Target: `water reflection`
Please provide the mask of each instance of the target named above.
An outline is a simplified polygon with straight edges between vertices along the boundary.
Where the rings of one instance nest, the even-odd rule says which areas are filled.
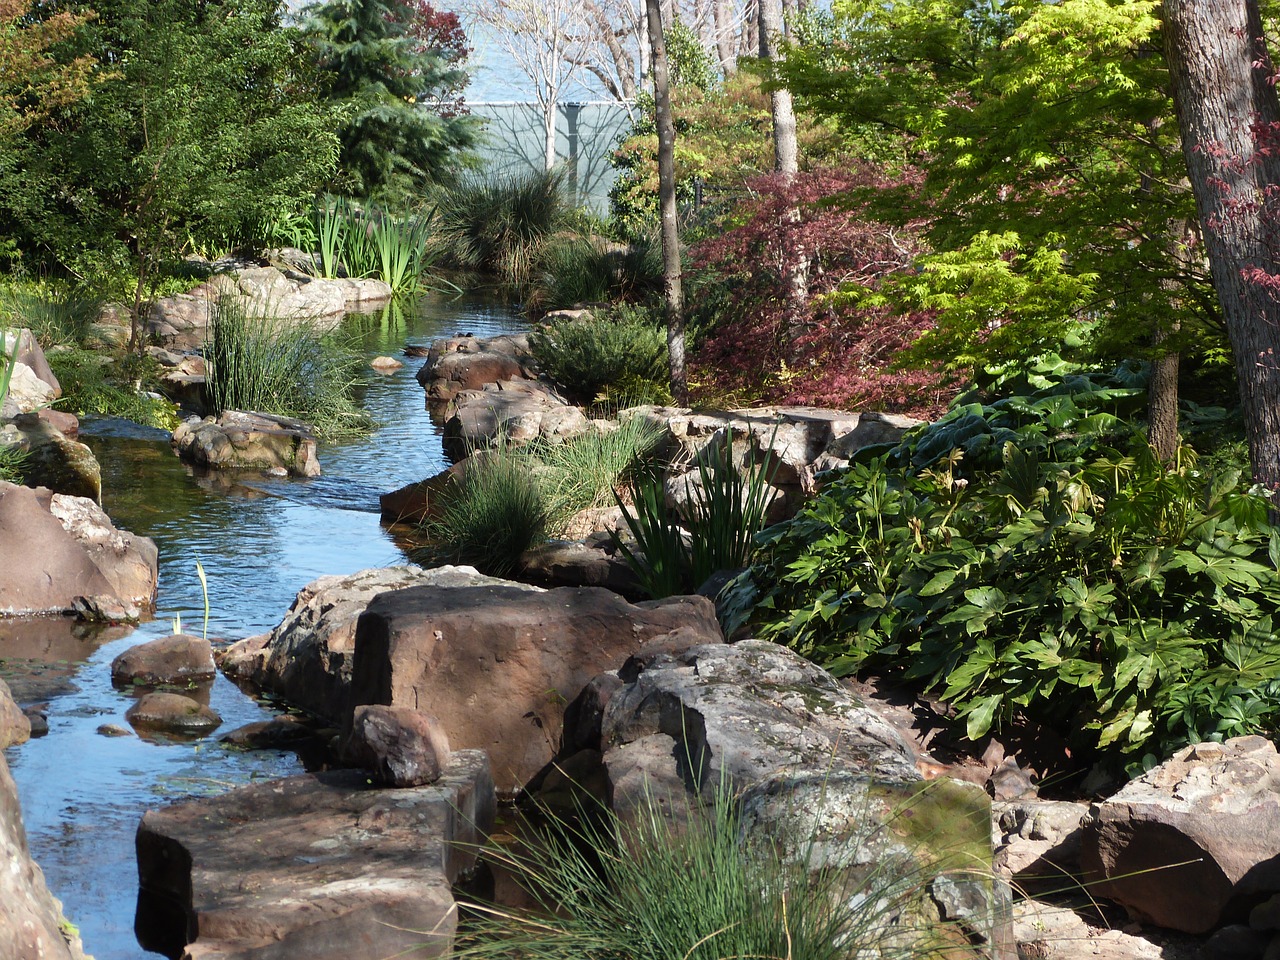
[[[160,554],[160,587],[155,620],[133,630],[85,631],[61,621],[46,621],[38,631],[0,621],[0,675],[12,676],[19,702],[48,701],[49,734],[6,753],[19,787],[31,848],[71,920],[80,926],[87,950],[101,960],[131,960],[143,954],[132,932],[137,885],[132,839],[143,810],[171,798],[218,791],[249,780],[287,775],[301,768],[293,754],[228,750],[215,736],[270,714],[220,676],[208,696],[225,721],[213,738],[178,744],[107,738],[95,732],[101,723],[121,723],[135,692],[111,688],[110,661],[133,644],[167,634],[176,615],[190,633],[203,630],[204,602],[195,562],[200,561],[209,579],[209,637],[232,640],[268,630],[278,622],[299,588],[319,576],[402,562],[405,554],[378,520],[378,495],[445,468],[438,424],[433,424],[415,375],[422,361],[411,360],[390,375],[371,376],[364,400],[380,428],[368,439],[321,446],[322,476],[313,480],[275,480],[261,476],[213,477],[185,467],[174,457],[165,435],[108,421],[86,421],[81,434],[102,463],[104,505],[118,525],[156,539]],[[502,300],[471,295],[460,299],[429,297],[413,311],[354,318],[346,323],[369,357],[400,354],[405,344],[425,345],[442,336],[465,332],[487,337],[520,328],[520,316]]]

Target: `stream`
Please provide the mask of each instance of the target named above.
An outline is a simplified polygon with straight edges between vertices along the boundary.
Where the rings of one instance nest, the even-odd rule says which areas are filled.
[[[165,434],[111,419],[85,420],[81,435],[102,464],[104,506],[118,527],[155,539],[159,550],[159,591],[154,619],[135,628],[88,629],[58,620],[0,621],[0,670],[20,704],[47,703],[48,734],[6,752],[18,789],[32,854],[71,921],[79,927],[87,952],[100,960],[125,960],[159,956],[141,949],[133,932],[138,883],[133,838],[144,810],[174,800],[302,771],[295,755],[274,751],[244,752],[223,747],[216,737],[241,725],[270,717],[271,711],[219,676],[210,692],[210,705],[223,717],[223,725],[207,739],[169,742],[98,733],[104,723],[128,727],[123,715],[134,699],[110,683],[109,665],[124,649],[172,633],[174,616],[180,616],[184,632],[200,634],[204,628],[204,599],[196,565],[200,561],[208,580],[208,637],[225,643],[274,628],[301,587],[319,576],[405,562],[405,553],[379,522],[379,495],[438,472],[448,465],[415,375],[422,361],[410,359],[389,377],[371,373],[364,404],[381,427],[370,437],[320,447],[321,477],[311,480],[195,476],[174,457]],[[346,325],[368,354],[400,357],[403,347],[462,332],[488,337],[521,328],[521,315],[503,300],[471,293],[456,299],[428,296],[413,309],[347,318]]]

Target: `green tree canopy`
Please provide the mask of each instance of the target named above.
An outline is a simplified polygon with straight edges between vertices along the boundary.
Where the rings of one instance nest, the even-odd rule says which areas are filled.
[[[900,132],[912,160],[927,172],[924,188],[890,191],[875,207],[883,218],[931,217],[928,239],[939,257],[902,290],[918,306],[945,306],[961,302],[968,287],[956,287],[959,274],[980,294],[984,277],[1006,277],[1012,261],[1038,264],[1049,295],[1020,321],[1061,326],[1068,319],[1103,319],[1089,327],[1093,349],[1106,353],[1142,351],[1159,332],[1180,328],[1181,341],[1209,332],[1220,347],[1217,310],[1205,265],[1195,251],[1197,231],[1161,49],[1156,0],[1064,0],[1056,5],[1020,0],[915,0],[887,5],[861,0],[837,2],[833,27],[820,40],[793,48],[779,70],[805,106],[852,129],[872,125]],[[1043,348],[1045,338],[1030,330],[1016,337],[988,335],[1008,317],[974,323],[975,311],[963,309],[939,314],[939,328],[917,351],[938,360],[977,364],[1006,359],[1010,343],[1023,343],[1029,353]],[[945,298],[931,297],[934,278],[944,285]],[[1050,299],[1055,288],[1067,294],[1056,308]],[[1061,270],[1081,281],[1063,285]],[[1002,243],[974,242],[997,235]]]
[[[32,125],[13,146],[10,164],[0,163],[0,231],[16,235],[25,246],[82,275],[133,271],[145,283],[158,263],[196,245],[231,245],[256,236],[263,222],[294,208],[332,174],[337,150],[330,113],[307,94],[301,45],[296,32],[280,25],[278,0],[97,0],[94,16],[49,53],[73,64],[90,55],[99,64],[96,82],[85,97]]]
[[[305,28],[327,82],[327,96],[342,111],[339,191],[350,195],[399,201],[433,183],[451,180],[460,150],[473,144],[476,130],[475,118],[427,108],[459,87],[464,75],[435,49],[422,45],[412,30],[413,5],[391,0],[333,0],[310,7]]]

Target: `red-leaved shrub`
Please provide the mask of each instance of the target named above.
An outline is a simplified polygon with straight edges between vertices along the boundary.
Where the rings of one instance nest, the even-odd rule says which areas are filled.
[[[891,184],[886,174],[874,167],[862,166],[844,170],[821,169],[785,177],[774,173],[749,182],[750,196],[733,214],[738,225],[697,245],[692,251],[694,300],[711,306],[709,327],[693,357],[692,374],[703,397],[730,394],[768,402],[816,404],[851,409],[878,409],[930,417],[940,412],[955,392],[938,372],[894,369],[894,356],[930,326],[927,313],[898,314],[858,304],[858,298],[839,294],[841,286],[852,283],[872,286],[890,274],[908,269],[921,250],[919,235],[923,220],[899,228],[871,220],[845,195]],[[808,259],[808,298],[801,306],[789,293],[798,250]],[[892,185],[923,179],[916,170],[897,173]]]

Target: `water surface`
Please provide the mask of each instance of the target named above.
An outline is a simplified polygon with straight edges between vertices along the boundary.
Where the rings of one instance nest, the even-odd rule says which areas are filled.
[[[201,562],[208,579],[210,638],[226,642],[269,630],[278,623],[298,590],[315,577],[404,562],[404,554],[378,520],[378,495],[433,474],[445,467],[439,427],[432,422],[414,375],[422,360],[405,358],[406,366],[388,376],[372,374],[364,403],[381,427],[369,438],[321,446],[322,477],[311,480],[274,480],[258,476],[198,476],[173,457],[166,435],[107,420],[84,423],[82,439],[92,447],[103,468],[104,507],[120,527],[154,538],[161,554],[156,619],[133,630],[74,628],[62,623],[19,626],[0,620],[0,676],[11,678],[16,698],[47,703],[49,734],[5,753],[18,786],[32,853],[96,960],[126,960],[146,956],[132,933],[137,886],[133,836],[144,809],[187,796],[217,792],[254,780],[288,775],[302,768],[291,753],[230,751],[216,741],[217,735],[271,714],[220,676],[208,696],[225,723],[211,738],[185,742],[149,742],[133,736],[108,739],[96,731],[104,723],[127,726],[123,715],[134,699],[110,684],[109,662],[131,645],[170,633],[176,615],[186,632],[201,633],[205,607],[195,563]],[[429,297],[415,310],[348,319],[345,328],[369,356],[400,355],[403,347],[466,331],[484,337],[520,328],[520,317],[507,303],[495,298],[471,294],[457,299]]]

